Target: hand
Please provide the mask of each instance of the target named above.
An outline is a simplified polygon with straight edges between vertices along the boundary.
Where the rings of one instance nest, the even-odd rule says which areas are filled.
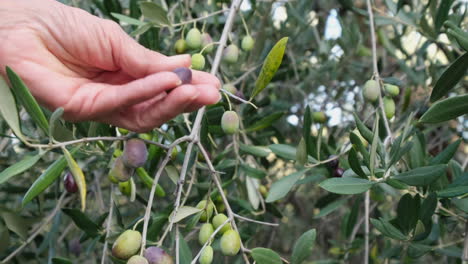
[[[39,103],[51,110],[61,107],[65,109],[65,119],[73,121],[95,120],[138,132],[147,131],[159,126],[183,112],[193,111],[205,105],[216,103],[220,98],[219,90],[220,82],[215,76],[204,72],[193,71],[192,84],[182,85],[176,74],[170,72],[177,67],[189,67],[191,63],[190,55],[168,57],[143,47],[128,36],[116,23],[93,16],[80,9],[69,7],[52,0],[3,0],[0,4],[0,73],[5,76],[5,66],[9,66],[21,76]]]

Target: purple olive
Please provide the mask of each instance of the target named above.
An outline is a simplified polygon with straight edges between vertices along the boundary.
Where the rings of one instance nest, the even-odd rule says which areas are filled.
[[[138,139],[134,138],[127,141],[125,145],[124,150],[122,157],[123,163],[124,163],[126,167],[133,168],[137,168],[143,166],[146,162],[148,155],[148,151],[145,142],[140,139]]]
[[[70,239],[69,246],[69,251],[77,257],[80,255],[82,249],[81,244],[79,238],[75,238],[71,240]]]
[[[78,187],[72,174],[70,173],[72,172],[67,172],[65,176],[64,177],[64,185],[67,192],[71,193],[75,193],[78,191]]]
[[[173,260],[171,256],[170,256],[162,249],[161,248],[152,246],[144,250],[144,256],[148,261],[149,264],[173,264]]]
[[[180,68],[176,68],[173,72],[178,75],[179,79],[181,80],[182,84],[187,84],[191,83],[192,79],[192,72],[189,68],[181,67]]]
[[[245,97],[243,92],[239,90],[234,94],[238,97],[244,100],[245,100]],[[235,99],[232,101],[236,104],[242,104],[242,101]]]
[[[342,177],[342,176],[344,173],[344,169],[342,168],[336,168],[333,173],[333,177]]]

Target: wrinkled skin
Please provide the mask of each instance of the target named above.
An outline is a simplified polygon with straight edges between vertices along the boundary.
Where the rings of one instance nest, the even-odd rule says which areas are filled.
[[[189,67],[191,63],[190,55],[182,55],[170,57],[146,49],[132,39],[114,22],[96,17],[80,9],[69,7],[53,0],[2,0],[0,7],[0,74],[5,77],[5,66],[9,66],[22,77],[39,103],[51,110],[61,107],[65,109],[65,118],[70,121],[95,120],[138,132],[148,131],[184,112],[193,111],[205,105],[215,103],[221,98],[218,90],[220,86],[219,80],[211,74],[194,71],[191,84],[183,85],[175,73],[171,71],[179,67]],[[165,92],[172,89],[170,95]]]

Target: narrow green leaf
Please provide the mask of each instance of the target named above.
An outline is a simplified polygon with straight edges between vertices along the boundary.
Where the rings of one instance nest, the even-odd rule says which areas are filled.
[[[54,137],[54,132],[56,128],[56,124],[62,116],[64,112],[64,108],[60,107],[56,109],[52,114],[49,121],[49,136],[52,140]]]
[[[468,53],[465,53],[454,61],[443,73],[437,81],[435,86],[431,94],[430,101],[433,102],[441,98],[445,95],[464,77],[466,72],[468,68]]]
[[[145,2],[139,2],[141,11],[144,17],[151,21],[153,23],[160,25],[165,25],[170,26],[171,24],[167,16],[167,12],[159,5],[155,3],[151,2],[143,1]]]
[[[277,112],[275,113],[274,113],[261,119],[262,120],[257,121],[251,126],[245,129],[246,132],[251,132],[261,130],[271,126],[272,124],[281,118],[284,114],[284,112]]]
[[[255,85],[255,89],[253,90],[250,101],[263,90],[270,82],[281,64],[285,51],[288,40],[289,38],[285,37],[278,41],[269,53],[265,60],[258,78]]]
[[[448,17],[451,5],[453,4],[454,0],[443,0],[439,2],[441,3],[437,9],[437,13],[434,22],[435,31],[438,32],[439,32],[441,27]]]
[[[279,157],[291,160],[295,160],[296,156],[296,148],[292,146],[284,144],[273,144],[268,146],[271,151]]]
[[[271,152],[271,150],[266,147],[254,146],[248,145],[241,143],[240,142],[239,148],[242,152],[253,155],[259,157],[267,157]]]
[[[464,195],[468,193],[468,186],[464,185],[465,186],[461,186],[449,187],[445,189],[441,190],[437,192],[437,196],[443,198],[450,198]]]
[[[58,159],[48,167],[46,171],[41,174],[32,185],[24,196],[22,202],[23,207],[38,195],[44,191],[48,187],[58,178],[66,167],[68,163],[63,155],[62,157]],[[72,153],[76,152],[78,149],[77,147],[70,152]]]
[[[404,234],[389,222],[385,220],[381,219],[379,220],[371,218],[370,221],[375,228],[379,230],[382,234],[388,237],[399,240],[404,240],[402,241],[409,239]]]
[[[153,27],[153,24],[151,23],[147,23],[143,25],[138,27],[137,29],[130,33],[130,36],[135,37],[143,34],[149,30]]]
[[[24,158],[20,161],[11,166],[4,170],[0,173],[0,184],[2,184],[6,182],[12,178],[13,177],[22,173],[27,170],[33,166],[37,163],[44,153],[40,153],[33,156],[34,155],[29,155]]]
[[[180,251],[179,255],[180,259],[180,264],[189,264],[192,262],[193,258],[192,252],[187,242],[188,240],[185,239],[181,233],[179,233]]]
[[[15,100],[11,91],[8,85],[1,75],[0,78],[0,113],[9,126],[13,131],[19,139],[20,138],[23,142],[27,141],[21,131],[18,114]]]
[[[187,206],[183,206],[179,208],[173,220],[175,224],[176,223],[184,219],[189,216],[197,213],[203,210],[198,208]],[[173,211],[172,215],[174,213]]]
[[[20,102],[38,126],[47,134],[49,131],[49,127],[48,122],[42,110],[37,102],[30,92],[26,85],[22,80],[11,68],[7,66],[6,68],[6,72],[11,84],[16,97]]]
[[[348,161],[351,168],[357,175],[363,178],[367,178],[367,177],[364,171],[362,170],[357,153],[354,149],[355,148],[351,148],[348,154]]]
[[[89,236],[93,238],[99,235],[100,229],[101,229],[99,225],[98,225],[90,219],[84,213],[77,209],[71,208],[63,208],[62,211],[71,218],[77,227],[82,230]]]
[[[267,174],[264,170],[261,170],[250,166],[246,164],[242,163],[240,166],[240,167],[244,173],[246,173],[247,176],[254,178],[260,179],[264,178]]]
[[[341,199],[332,202],[325,206],[326,207],[321,208],[319,213],[312,218],[317,219],[318,219],[328,215],[329,214],[336,210],[340,208],[345,204],[347,200],[345,199]]]
[[[373,131],[374,135],[374,137],[372,141],[370,156],[370,168],[369,166],[370,174],[371,176],[375,176],[374,172],[375,168],[376,159],[377,153],[377,147],[379,143],[379,114],[377,113],[376,115],[374,127]]]
[[[141,26],[145,24],[145,23],[137,19],[124,15],[116,13],[111,13],[112,16],[116,18],[121,22],[128,23],[126,24],[132,25]]]
[[[70,259],[59,257],[55,257],[53,258],[52,259],[52,264],[73,264],[73,263]]]
[[[374,135],[372,131],[361,121],[356,113],[353,113],[354,118],[356,125],[356,126],[358,129],[358,130],[364,139],[370,143],[371,143],[374,137]]]
[[[468,97],[468,93],[467,95],[455,96],[438,102],[431,106],[427,112],[421,117],[420,122],[425,123],[437,123],[447,121],[458,117],[468,113]]]
[[[297,172],[296,172],[284,177],[272,184],[271,188],[266,199],[266,202],[269,203],[273,202],[282,198],[287,195],[287,194],[298,180],[302,177],[307,170],[302,170]]]
[[[408,234],[416,225],[419,218],[420,204],[421,206],[419,194],[413,197],[411,194],[407,193],[408,194],[403,195],[400,200],[397,207],[397,216],[396,221],[398,222],[398,226],[401,228],[403,233]]]
[[[356,194],[364,192],[370,189],[375,183],[365,179],[349,177],[342,178],[331,178],[324,181],[319,184],[319,186],[328,191],[333,193],[342,194]]]
[[[29,226],[26,220],[22,217],[16,213],[8,211],[4,211],[6,212],[1,212],[1,216],[3,219],[7,228],[17,234],[22,240],[26,240],[28,237],[28,230]]]
[[[311,131],[312,120],[311,111],[309,106],[307,106],[305,110],[304,117],[303,132],[303,136],[305,140],[307,148],[308,155],[310,155],[315,158],[317,158],[316,155],[316,149],[314,137],[312,136]]]
[[[448,165],[433,165],[429,166],[421,167],[392,176],[392,178],[403,182],[409,185],[414,186],[426,186],[432,183],[444,173]]]
[[[78,187],[79,192],[80,194],[81,206],[81,210],[85,212],[86,204],[86,195],[87,193],[86,180],[82,170],[72,156],[68,150],[64,147],[62,149],[68,165]]]
[[[311,229],[303,234],[301,236],[296,242],[293,248],[293,250],[291,260],[291,264],[300,264],[304,261],[312,254],[312,250],[314,246],[316,238],[316,231],[315,229]]]
[[[251,254],[256,263],[261,264],[281,264],[283,263],[280,257],[277,253],[270,249],[264,248],[253,248]]]
[[[441,152],[438,155],[431,159],[430,164],[433,165],[442,164],[446,164],[452,159],[460,145],[461,141],[461,138],[456,141],[452,143],[448,146]]]

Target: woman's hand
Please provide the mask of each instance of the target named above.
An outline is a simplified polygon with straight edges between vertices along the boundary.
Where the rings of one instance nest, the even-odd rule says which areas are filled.
[[[5,66],[9,66],[21,76],[39,102],[52,111],[59,107],[65,108],[65,119],[73,121],[95,120],[139,132],[151,130],[183,112],[193,111],[205,105],[215,103],[221,98],[218,90],[220,86],[219,80],[213,75],[203,72],[193,71],[192,84],[182,85],[176,74],[170,72],[177,67],[189,67],[191,63],[189,55],[168,57],[145,48],[132,39],[114,22],[96,17],[82,10],[66,6],[52,0],[2,0],[0,4],[0,73],[5,75]]]

